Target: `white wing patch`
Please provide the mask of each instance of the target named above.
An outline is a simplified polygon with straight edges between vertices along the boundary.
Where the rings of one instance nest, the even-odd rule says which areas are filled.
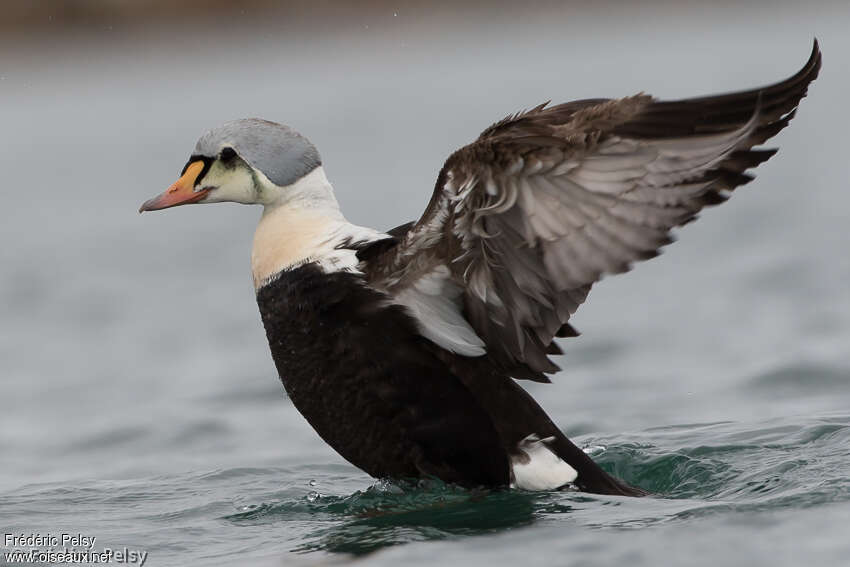
[[[516,488],[533,491],[554,490],[575,481],[578,475],[577,471],[560,458],[546,445],[555,438],[549,437],[541,440],[536,434],[530,434],[518,444],[519,454],[511,457],[512,488]]]
[[[486,352],[484,343],[461,313],[461,301],[462,289],[450,279],[451,272],[446,265],[440,265],[395,296],[395,302],[406,307],[416,320],[421,334],[439,346],[454,353],[466,356],[481,356]]]

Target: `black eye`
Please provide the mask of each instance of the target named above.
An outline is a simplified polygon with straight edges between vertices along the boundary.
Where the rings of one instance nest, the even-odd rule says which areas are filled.
[[[235,151],[232,147],[225,147],[221,150],[219,159],[224,162],[228,162],[237,156]]]

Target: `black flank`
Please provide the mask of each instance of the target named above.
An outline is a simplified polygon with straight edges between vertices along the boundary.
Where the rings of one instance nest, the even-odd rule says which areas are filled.
[[[347,460],[373,476],[397,478],[434,477],[465,486],[506,486],[509,481],[509,460],[490,418],[465,386],[451,372],[447,365],[428,348],[429,342],[418,334],[413,320],[398,306],[387,305],[386,296],[365,286],[359,276],[347,273],[324,273],[313,263],[283,273],[280,278],[259,290],[257,299],[275,363],[289,398],[320,436]]]
[[[575,485],[586,491],[609,494],[639,495],[643,493],[609,476],[559,430],[530,395],[488,357],[462,357],[446,351],[420,336],[413,319],[399,306],[389,304],[385,295],[367,287],[361,276],[340,272],[327,274],[314,264],[307,264],[285,273],[258,292],[257,300],[275,363],[290,400],[321,437],[348,461],[375,477],[404,478],[433,477],[464,486],[504,487],[510,483],[509,455],[515,453],[517,444],[529,434],[555,438],[550,448],[580,473]]]

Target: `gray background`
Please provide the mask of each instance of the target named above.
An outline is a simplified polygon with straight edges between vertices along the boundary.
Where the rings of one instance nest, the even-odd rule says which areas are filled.
[[[17,530],[69,528],[160,550],[157,565],[188,557],[203,562],[246,551],[220,534],[230,532],[220,510],[269,500],[245,486],[226,494],[216,490],[174,507],[198,533],[181,547],[165,534],[167,524],[126,514],[123,505],[101,500],[82,507],[51,492],[92,483],[98,491],[156,484],[182,492],[206,472],[255,467],[304,484],[319,469],[344,477],[325,491],[345,496],[372,483],[326,447],[285,399],[265,343],[250,280],[248,252],[259,209],[237,205],[188,207],[138,216],[137,206],[175,180],[200,133],[226,120],[255,116],[290,124],[317,144],[346,216],[353,222],[385,229],[415,218],[424,209],[443,159],[503,115],[543,102],[646,92],[667,99],[759,86],[787,77],[804,63],[815,35],[821,40],[825,66],[791,126],[773,141],[782,151],[724,206],[706,211],[662,257],[598,285],[573,320],[584,336],[565,342],[564,370],[547,386],[528,386],[569,435],[640,441],[650,428],[730,421],[745,432],[781,430],[791,436],[811,419],[839,420],[844,447],[831,471],[846,466],[850,327],[847,105],[850,98],[850,11],[845,3],[594,3],[438,4],[372,3],[360,10],[331,4],[228,4],[225,12],[195,3],[146,13],[118,2],[86,2],[67,12],[45,8],[10,12],[0,43],[0,362],[0,495],[0,515]],[[469,561],[506,561],[515,547],[532,545],[547,562],[566,552],[553,542],[560,526],[501,537],[399,547],[382,556],[387,561],[456,552]],[[735,528],[715,537],[757,559],[768,558],[795,527],[798,515],[746,538]],[[652,560],[639,539],[673,540],[672,553],[692,558],[687,523],[648,536],[623,535],[609,559]],[[274,555],[275,534],[261,531],[250,555]],[[591,530],[572,535],[578,548],[610,539]],[[839,539],[805,521],[807,528],[827,539],[817,549],[829,554]],[[835,529],[849,517],[846,502],[829,525]],[[151,495],[151,510],[170,509]]]

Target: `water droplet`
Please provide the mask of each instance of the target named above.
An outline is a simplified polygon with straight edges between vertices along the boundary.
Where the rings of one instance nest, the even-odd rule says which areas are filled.
[[[307,494],[307,500],[311,503],[316,501],[317,499],[321,497],[321,496],[318,492],[312,491]]]
[[[603,445],[594,445],[590,446],[587,446],[582,449],[587,454],[592,456],[596,456],[604,453],[607,449],[607,447]]]
[[[316,480],[312,479],[308,482],[309,487],[310,486],[313,487],[317,485],[317,484]]]

